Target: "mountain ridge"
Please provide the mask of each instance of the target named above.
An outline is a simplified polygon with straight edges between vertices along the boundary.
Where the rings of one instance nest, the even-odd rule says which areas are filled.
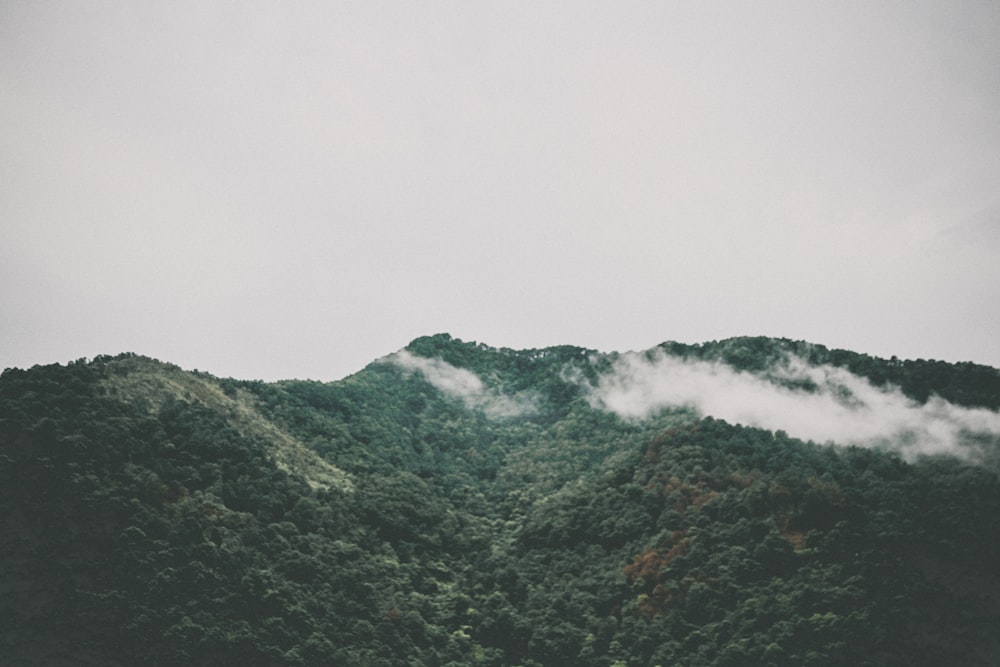
[[[1000,652],[993,630],[1000,621],[1000,465],[1000,431],[993,422],[1000,389],[998,370],[975,364],[886,360],[789,340],[739,338],[693,346],[667,342],[643,352],[603,353],[569,345],[526,351],[496,348],[439,335],[422,337],[338,382],[288,380],[271,383],[216,377],[133,354],[4,371],[0,385],[0,650],[13,664],[290,665],[655,665],[994,664]],[[800,439],[790,430],[768,427],[774,417],[800,417],[859,437],[861,443]],[[759,421],[743,425],[712,410]]]

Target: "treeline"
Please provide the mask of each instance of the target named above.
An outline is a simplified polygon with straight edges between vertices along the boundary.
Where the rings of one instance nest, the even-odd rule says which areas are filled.
[[[763,371],[783,361],[790,353],[814,365],[828,365],[844,368],[859,376],[866,378],[876,387],[891,385],[899,387],[905,395],[923,404],[934,394],[952,403],[969,407],[983,407],[995,410],[1000,409],[1000,370],[973,362],[951,363],[934,360],[900,360],[895,357],[887,360],[868,355],[806,342],[764,337],[741,337],[692,345],[670,342],[661,344],[660,348],[675,356],[708,360],[720,360],[740,370]]]
[[[132,355],[4,372],[0,380],[0,655],[11,665],[581,665],[991,665],[1000,660],[1000,481],[995,472],[942,457],[907,463],[892,454],[866,449],[821,446],[676,410],[637,424],[592,409],[560,371],[569,363],[587,372],[592,351],[570,347],[523,351],[499,350],[439,335],[415,340],[409,351],[468,369],[504,392],[535,391],[542,409],[517,419],[493,419],[441,394],[417,374],[380,362],[339,383],[224,381]],[[996,406],[996,370],[981,366],[885,361],[789,341],[738,339],[704,346],[665,345],[673,352],[754,369],[788,352],[903,387],[916,400],[934,394],[968,405]],[[302,451],[315,452],[346,475],[342,485],[318,475]]]

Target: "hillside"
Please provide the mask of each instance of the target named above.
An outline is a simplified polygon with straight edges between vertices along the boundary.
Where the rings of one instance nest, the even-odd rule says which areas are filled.
[[[604,353],[568,346],[531,350],[498,349],[439,335],[421,338],[339,382],[290,381],[271,383],[218,378],[131,354],[4,372],[0,379],[0,653],[10,665],[488,665],[495,666],[796,665],[994,665],[1000,659],[1000,370],[975,364],[883,359],[796,341],[749,337],[696,345],[668,343],[640,353]]]

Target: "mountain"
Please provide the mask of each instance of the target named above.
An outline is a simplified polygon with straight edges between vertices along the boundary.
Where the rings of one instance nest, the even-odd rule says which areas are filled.
[[[429,665],[553,666],[692,665],[997,665],[1000,650],[1000,370],[976,364],[886,359],[785,339],[739,338],[697,345],[666,343],[648,351],[606,354],[570,346],[531,350],[498,349],[441,335],[420,338],[340,382],[226,380],[133,354],[6,371],[0,377],[0,655],[8,665]]]

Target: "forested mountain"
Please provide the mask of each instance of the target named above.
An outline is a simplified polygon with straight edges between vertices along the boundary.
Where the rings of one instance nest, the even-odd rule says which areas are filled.
[[[742,338],[691,346],[671,343],[640,353],[608,354],[567,346],[520,352],[438,336],[421,338],[340,382],[225,380],[132,354],[3,372],[0,384],[0,663],[12,665],[456,665],[524,666],[781,665],[1000,665],[1000,371],[982,365],[884,359],[789,340]]]

